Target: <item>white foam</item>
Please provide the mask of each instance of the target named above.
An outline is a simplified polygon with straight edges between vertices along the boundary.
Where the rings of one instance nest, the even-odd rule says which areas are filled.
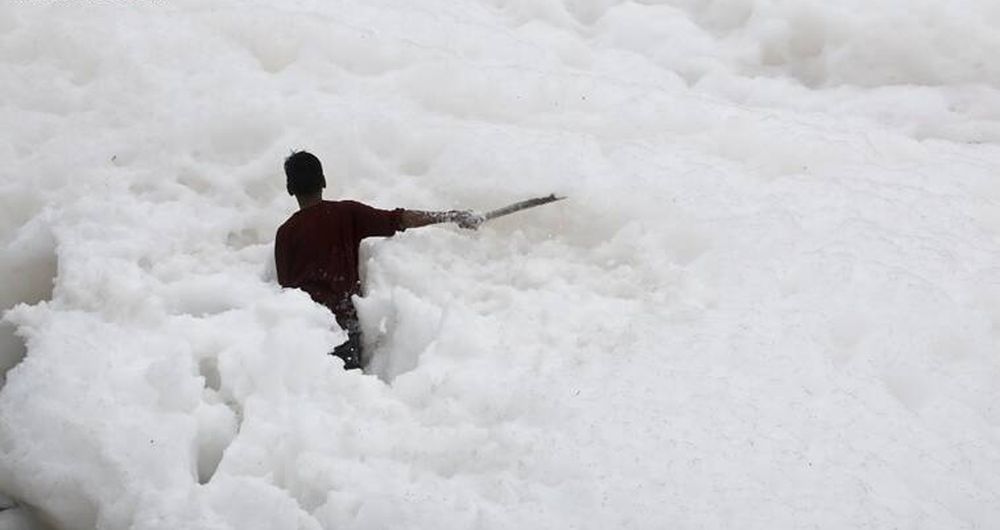
[[[323,4],[14,4],[0,6],[0,120],[14,125],[0,131],[0,270],[5,276],[0,362],[12,366],[0,395],[0,491],[18,507],[0,513],[3,524],[71,528],[326,528],[891,527],[987,527],[1000,518],[996,503],[1000,364],[993,353],[1000,322],[996,167],[1000,159],[1000,74],[992,60],[999,12],[990,2],[588,1],[378,2]],[[569,199],[488,223],[477,233],[437,226],[363,244],[366,297],[357,303],[372,364],[368,375],[341,371],[340,361],[325,354],[345,336],[305,294],[276,287],[271,255],[274,230],[295,207],[284,191],[281,160],[302,147],[323,158],[332,197],[350,197],[384,207],[487,209],[553,191]]]

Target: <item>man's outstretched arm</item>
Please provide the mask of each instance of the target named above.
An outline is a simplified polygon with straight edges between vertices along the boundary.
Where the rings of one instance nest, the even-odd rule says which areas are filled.
[[[414,210],[403,210],[401,213],[401,228],[405,229],[414,228],[435,224],[453,222],[462,228],[476,230],[485,219],[483,216],[467,210],[463,211],[455,210],[449,211],[433,212]]]

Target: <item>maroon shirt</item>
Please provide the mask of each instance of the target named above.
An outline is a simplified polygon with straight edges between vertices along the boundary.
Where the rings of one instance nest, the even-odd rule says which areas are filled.
[[[275,258],[278,281],[282,287],[303,289],[313,300],[330,308],[343,326],[345,318],[356,318],[349,296],[360,293],[360,280],[358,270],[359,241],[370,236],[390,236],[403,229],[401,225],[402,209],[381,210],[353,201],[324,201],[295,213],[278,228],[275,243]]]

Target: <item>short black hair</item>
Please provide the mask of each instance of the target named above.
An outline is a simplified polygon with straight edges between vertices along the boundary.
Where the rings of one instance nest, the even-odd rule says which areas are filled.
[[[284,167],[286,178],[286,187],[289,195],[312,195],[325,188],[326,184],[320,160],[311,153],[304,151],[295,151],[284,160]]]

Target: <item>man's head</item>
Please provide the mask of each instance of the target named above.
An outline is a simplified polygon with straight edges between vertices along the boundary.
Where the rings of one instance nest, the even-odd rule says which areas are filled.
[[[284,168],[286,175],[286,187],[289,194],[296,196],[310,196],[319,193],[326,185],[320,160],[312,154],[305,151],[298,151],[293,153],[284,161]]]

